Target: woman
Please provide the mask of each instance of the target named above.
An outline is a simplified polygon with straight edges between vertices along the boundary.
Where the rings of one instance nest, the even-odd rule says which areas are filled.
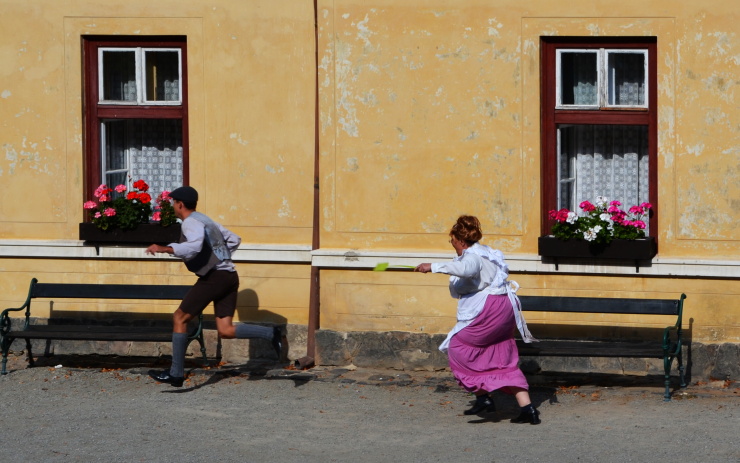
[[[518,327],[524,342],[536,341],[529,332],[521,314],[521,307],[515,293],[518,288],[516,282],[508,282],[508,267],[501,252],[477,243],[482,237],[480,223],[475,216],[460,216],[449,232],[450,241],[458,256],[451,263],[423,263],[415,267],[415,271],[450,274],[450,294],[458,300],[457,323],[440,347],[441,352],[447,352],[451,369],[459,384],[468,391],[476,394],[476,401],[472,408],[463,412],[467,415],[496,411],[489,393],[496,390],[514,395],[521,409],[521,414],[510,422],[537,424],[541,422],[538,410],[532,405],[528,391],[528,383],[518,366],[519,356],[513,334]]]

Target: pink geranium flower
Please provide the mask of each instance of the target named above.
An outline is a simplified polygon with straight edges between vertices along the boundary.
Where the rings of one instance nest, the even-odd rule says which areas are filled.
[[[556,222],[552,227],[552,234],[556,237],[564,240],[573,239],[583,239],[600,243],[608,243],[615,239],[624,239],[631,240],[644,238],[647,226],[645,217],[653,206],[649,203],[645,202],[637,206],[630,207],[628,213],[621,209],[622,202],[617,200],[611,201],[603,196],[598,196],[594,203],[587,201],[582,201],[579,205],[582,212],[578,214],[567,209],[551,210],[547,216]]]
[[[580,203],[579,207],[584,211],[588,213],[593,211],[597,208],[593,204],[588,201],[584,201]]]
[[[157,197],[156,214],[152,217],[154,198],[147,191],[151,188],[144,180],[140,179],[132,183],[119,184],[112,189],[105,184],[100,184],[93,193],[96,200],[83,202],[83,207],[89,219],[101,230],[132,230],[153,219],[164,227],[176,223],[177,218],[172,205],[169,191],[164,191]],[[132,188],[127,187],[132,184]]]

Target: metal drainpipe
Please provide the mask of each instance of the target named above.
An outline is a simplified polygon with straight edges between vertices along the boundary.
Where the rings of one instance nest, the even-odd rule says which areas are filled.
[[[319,73],[318,9],[317,0],[313,0],[314,12],[315,67],[315,130],[314,175],[313,219],[312,242],[312,250],[320,249],[319,218],[319,158],[320,154],[319,143]],[[307,356],[311,362],[315,359],[316,349],[315,335],[320,326],[320,275],[319,268],[312,263],[310,277],[310,293],[307,338]]]

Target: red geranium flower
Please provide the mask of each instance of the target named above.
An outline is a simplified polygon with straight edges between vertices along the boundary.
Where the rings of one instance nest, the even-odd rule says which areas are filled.
[[[148,191],[149,187],[142,179],[136,181],[133,185],[134,187],[142,192],[144,192]]]

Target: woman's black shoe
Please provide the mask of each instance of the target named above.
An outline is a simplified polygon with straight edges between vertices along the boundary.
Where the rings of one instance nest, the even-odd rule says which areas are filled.
[[[482,396],[478,396],[474,405],[469,409],[464,411],[464,415],[475,415],[481,413],[491,413],[496,411],[495,404],[487,394]]]
[[[519,416],[515,418],[511,419],[511,423],[528,423],[534,425],[542,423],[539,417],[540,414],[538,410],[532,406],[531,406],[526,409],[522,410]]]
[[[165,370],[161,372],[156,372],[152,370],[149,372],[149,376],[156,381],[169,384],[175,387],[182,387],[184,381],[184,377],[177,377],[171,376],[169,370]]]

